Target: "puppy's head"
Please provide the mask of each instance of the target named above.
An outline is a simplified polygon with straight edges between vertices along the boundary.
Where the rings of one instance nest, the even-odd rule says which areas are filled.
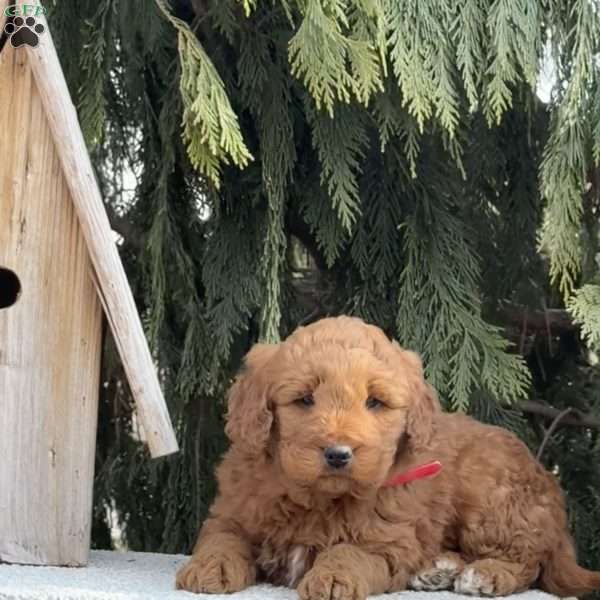
[[[439,408],[435,395],[424,380],[420,360],[416,354],[403,350],[394,342],[390,342],[381,330],[354,318],[339,317],[326,319],[297,330],[283,343],[276,345],[256,344],[247,356],[245,367],[232,387],[229,397],[226,432],[232,442],[253,453],[270,452],[286,478],[300,485],[313,487],[319,491],[339,495],[361,488],[381,485],[394,462],[399,448],[415,453],[427,447],[432,435],[433,415]]]

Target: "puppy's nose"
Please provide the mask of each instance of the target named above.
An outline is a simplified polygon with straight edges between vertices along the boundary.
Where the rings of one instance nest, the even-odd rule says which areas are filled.
[[[348,465],[352,459],[353,454],[352,450],[349,446],[337,445],[326,448],[324,452],[325,459],[329,467],[336,469],[342,468]]]

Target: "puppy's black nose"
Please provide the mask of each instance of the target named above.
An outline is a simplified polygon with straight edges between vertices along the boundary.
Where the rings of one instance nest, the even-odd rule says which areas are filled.
[[[326,448],[324,452],[325,459],[329,467],[336,469],[342,468],[348,465],[352,459],[352,449],[348,446],[337,445]]]

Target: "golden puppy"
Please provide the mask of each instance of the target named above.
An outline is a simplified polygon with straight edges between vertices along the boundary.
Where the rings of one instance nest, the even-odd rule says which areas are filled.
[[[177,574],[177,587],[195,592],[235,592],[262,580],[297,588],[301,600],[363,600],[367,595],[412,588],[428,590],[450,588],[465,594],[497,596],[522,591],[534,583],[559,596],[582,594],[600,587],[600,575],[577,567],[573,546],[567,528],[563,497],[554,477],[543,470],[520,440],[501,428],[483,425],[464,415],[442,413],[432,390],[424,381],[419,357],[388,340],[382,331],[353,317],[328,318],[296,331],[279,345],[257,345],[247,354],[245,367],[229,394],[226,432],[232,443],[218,469],[219,493],[199,536],[192,558]]]

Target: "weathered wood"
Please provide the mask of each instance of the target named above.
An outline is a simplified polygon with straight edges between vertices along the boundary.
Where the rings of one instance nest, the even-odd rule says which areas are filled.
[[[8,0],[0,0],[0,37],[2,34],[6,21],[6,17],[4,13],[5,10],[8,5]]]
[[[38,19],[46,28],[37,47],[25,47],[53,137],[62,167],[89,251],[100,296],[120,354],[136,405],[145,438],[154,457],[172,453],[179,450],[152,359],[132,295],[115,243],[76,114],[46,21],[43,17]]]
[[[84,565],[88,560],[90,536],[101,339],[101,306],[90,275],[91,263],[39,96],[36,91],[26,53],[7,44],[0,57],[0,265],[14,271],[20,280],[22,292],[15,304],[0,311],[0,562],[67,565]]]

